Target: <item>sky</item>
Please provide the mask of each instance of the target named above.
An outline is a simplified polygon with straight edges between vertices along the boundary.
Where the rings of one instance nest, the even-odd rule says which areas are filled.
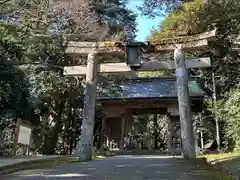
[[[142,4],[142,0],[130,0],[128,4],[128,8],[133,11],[137,13],[138,14],[137,21],[138,26],[137,27],[137,31],[138,29],[136,40],[139,41],[145,41],[147,36],[150,34],[150,31],[153,27],[156,28],[158,27],[160,23],[160,22],[165,18],[160,16],[153,19],[151,19],[147,17],[141,16],[137,9],[137,5],[138,6]]]

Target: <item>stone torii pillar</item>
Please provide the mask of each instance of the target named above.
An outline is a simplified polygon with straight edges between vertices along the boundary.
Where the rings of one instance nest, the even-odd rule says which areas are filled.
[[[97,75],[98,61],[98,57],[97,55],[93,53],[89,53],[88,55],[87,66],[88,72],[87,70],[86,77],[86,84],[84,102],[84,117],[82,122],[81,133],[80,141],[77,148],[77,153],[79,157],[80,160],[84,161],[91,160],[92,158],[93,139],[93,135],[95,116],[96,96],[96,89]]]
[[[193,132],[193,127],[191,109],[189,94],[188,83],[188,77],[186,65],[185,58],[183,50],[183,44],[178,44],[174,51],[174,58],[176,65],[177,90],[178,100],[179,112],[181,129],[182,149],[184,158],[189,159],[196,158],[195,144]]]

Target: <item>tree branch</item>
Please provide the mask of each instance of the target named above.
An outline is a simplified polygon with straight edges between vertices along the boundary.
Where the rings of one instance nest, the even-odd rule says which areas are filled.
[[[8,2],[12,1],[10,0],[2,0],[1,2],[0,0],[0,4],[1,6]]]

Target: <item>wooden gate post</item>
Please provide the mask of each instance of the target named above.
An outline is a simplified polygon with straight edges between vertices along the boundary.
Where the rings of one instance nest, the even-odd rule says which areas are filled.
[[[125,137],[126,125],[126,113],[125,115],[126,111],[122,116],[121,121],[121,129],[120,144],[120,149],[123,150],[124,150],[125,141]]]
[[[100,146],[99,146],[101,150],[104,150],[104,141],[105,137],[104,139],[105,131],[105,117],[103,117],[101,125],[100,141]]]
[[[188,75],[185,60],[183,49],[182,50],[183,45],[181,44],[177,45],[176,49],[174,51],[174,58],[176,65],[176,71],[177,87],[178,103],[179,107],[180,123],[181,130],[182,144],[183,157],[187,159],[191,159],[196,158],[195,145],[193,133],[193,126],[191,112],[190,99],[188,85]]]
[[[98,66],[98,58],[97,54],[91,53],[89,53],[88,56],[87,64],[86,83],[85,93],[84,102],[84,117],[82,123],[81,132],[81,136],[80,141],[77,148],[77,152],[79,157],[79,160],[84,161],[91,160],[92,158],[93,139],[93,135],[95,116],[96,95],[97,72]]]
[[[173,153],[173,121],[171,117],[171,114],[167,114],[167,121],[168,135],[168,140],[167,145],[168,153]]]

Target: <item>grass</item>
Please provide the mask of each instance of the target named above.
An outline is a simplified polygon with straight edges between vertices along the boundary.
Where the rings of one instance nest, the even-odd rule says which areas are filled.
[[[106,157],[102,155],[98,155],[92,158],[95,159],[104,159]]]
[[[207,161],[221,168],[227,172],[228,172],[229,175],[235,177],[239,177],[240,173],[240,152],[233,152],[231,153],[227,153],[213,154],[209,154],[201,156],[199,157],[203,157],[206,158]]]
[[[213,162],[219,162],[224,161],[238,157],[240,157],[240,152],[231,152],[233,153],[228,153],[212,154],[208,154],[200,156],[198,157],[203,157],[207,159],[207,161],[211,162],[215,161]]]

